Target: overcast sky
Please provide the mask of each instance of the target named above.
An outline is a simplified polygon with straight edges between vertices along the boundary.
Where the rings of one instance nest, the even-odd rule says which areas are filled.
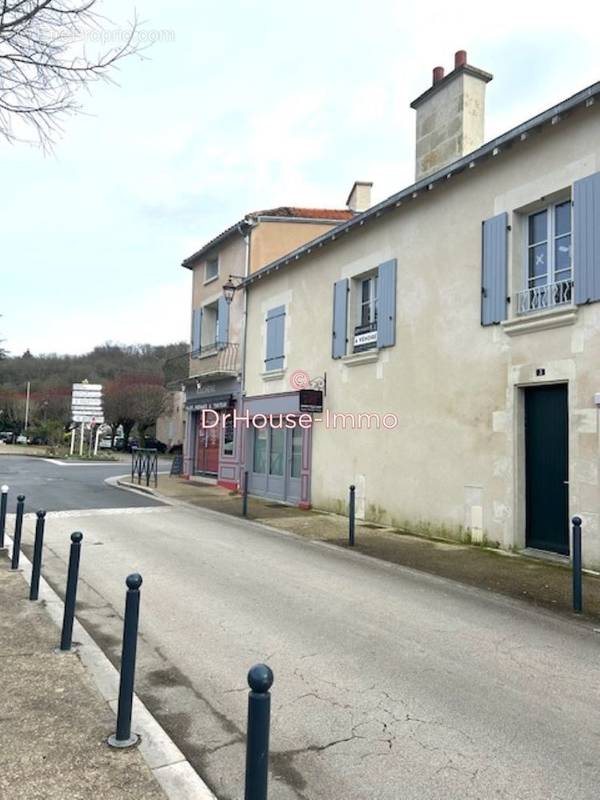
[[[183,258],[250,210],[279,205],[342,206],[354,179],[373,180],[376,202],[413,182],[414,114],[408,103],[429,86],[433,65],[452,66],[454,50],[467,49],[470,63],[495,74],[487,89],[486,138],[491,138],[599,79],[597,34],[599,13],[588,2],[548,3],[503,2],[499,5],[429,1],[415,4],[385,0],[305,0],[299,4],[234,0],[138,0],[137,9],[146,29],[159,39],[142,60],[135,58],[121,64],[116,85],[98,85],[81,98],[87,115],[67,120],[64,134],[51,156],[25,145],[0,144],[2,208],[0,224],[0,337],[11,352],[84,352],[105,341],[164,343],[189,337],[190,273],[179,266]],[[100,4],[118,26],[126,20],[130,0]]]

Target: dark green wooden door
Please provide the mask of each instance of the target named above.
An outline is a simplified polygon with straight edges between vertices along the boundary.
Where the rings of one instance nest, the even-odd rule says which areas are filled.
[[[526,546],[565,554],[569,553],[568,507],[568,415],[567,386],[563,384],[528,388],[525,392],[526,497]]]

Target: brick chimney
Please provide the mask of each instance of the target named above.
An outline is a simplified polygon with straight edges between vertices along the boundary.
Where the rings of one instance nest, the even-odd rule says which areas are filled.
[[[444,67],[434,67],[432,86],[410,104],[416,111],[416,181],[439,170],[482,145],[484,141],[485,86],[492,79],[492,75],[468,64],[466,51],[460,50],[455,53],[454,69],[444,76]]]
[[[373,184],[372,182],[356,181],[353,186],[346,201],[347,208],[355,213],[359,213],[368,209],[371,204],[371,191]]]

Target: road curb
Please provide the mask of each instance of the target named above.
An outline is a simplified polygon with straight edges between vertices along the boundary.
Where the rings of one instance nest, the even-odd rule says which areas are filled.
[[[141,739],[138,748],[149,769],[169,800],[218,800],[173,741],[135,693],[133,705],[132,730],[140,734]],[[73,634],[74,649],[85,669],[103,698],[112,710],[116,712],[119,682],[119,673],[81,623],[75,618]],[[64,603],[42,576],[40,580],[39,599],[45,605],[50,617],[60,631],[62,627]],[[20,561],[24,578],[29,584],[31,576],[31,562],[21,550]],[[13,542],[12,537],[5,535],[12,550]]]

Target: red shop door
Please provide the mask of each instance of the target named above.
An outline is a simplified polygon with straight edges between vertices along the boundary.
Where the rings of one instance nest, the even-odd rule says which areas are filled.
[[[196,454],[196,472],[218,473],[220,438],[220,426],[216,426],[209,428],[203,428],[199,425],[197,429]]]

